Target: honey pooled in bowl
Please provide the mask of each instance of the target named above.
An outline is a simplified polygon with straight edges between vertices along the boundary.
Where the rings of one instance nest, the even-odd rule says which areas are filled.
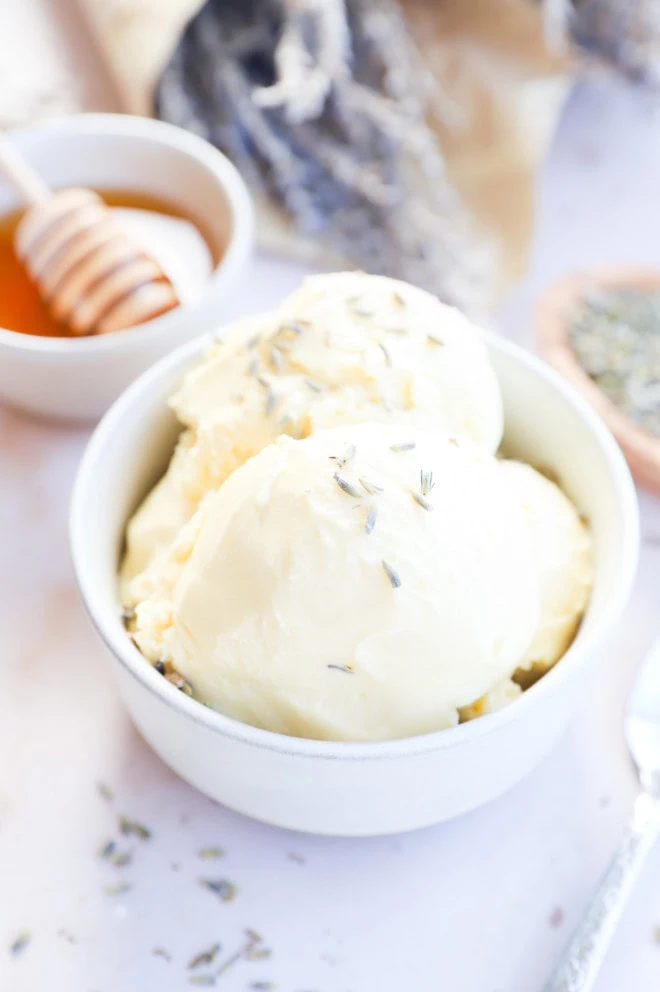
[[[192,302],[200,295],[221,254],[210,242],[196,221],[186,215],[174,204],[162,198],[141,192],[96,190],[107,205],[117,210],[117,216],[126,230],[162,268],[171,281],[182,304]],[[0,328],[35,336],[50,337],[72,337],[66,326],[54,320],[22,262],[16,256],[13,242],[15,229],[24,212],[19,208],[0,217]]]

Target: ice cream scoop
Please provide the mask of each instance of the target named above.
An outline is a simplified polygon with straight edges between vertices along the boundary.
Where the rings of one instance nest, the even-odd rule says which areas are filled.
[[[470,438],[492,453],[499,446],[503,423],[500,390],[479,332],[462,314],[425,292],[400,281],[356,272],[311,277],[273,312],[239,322],[230,329],[201,362],[186,375],[171,404],[185,429],[169,470],[128,525],[125,576],[134,577],[165,550],[208,492],[219,487],[235,469],[283,433],[301,439],[321,429],[367,421],[422,426]]]
[[[538,628],[519,665],[522,682],[526,682],[525,671],[534,679],[554,665],[565,652],[573,639],[589,600],[593,579],[593,559],[591,534],[575,507],[557,484],[526,463],[506,460],[501,467],[513,499],[519,502],[530,530],[534,554],[540,577],[541,609]]]
[[[459,709],[483,695],[512,673],[537,628],[539,612],[538,577],[526,523],[494,455],[466,438],[411,426],[371,423],[320,431],[299,442],[283,435],[233,472],[220,488],[206,497],[164,557],[125,588],[126,603],[135,607],[134,639],[147,658],[177,670],[200,701],[240,721],[288,735],[333,740],[380,740],[424,734],[457,723]]]
[[[469,720],[501,708],[519,696],[522,689],[535,681],[559,660],[571,644],[589,600],[593,581],[593,559],[591,534],[575,507],[557,484],[525,463],[506,459],[500,466],[512,498],[520,507],[528,527],[539,578],[540,604],[539,620],[532,640],[519,660],[514,680],[508,677],[470,705],[461,709],[461,720]]]

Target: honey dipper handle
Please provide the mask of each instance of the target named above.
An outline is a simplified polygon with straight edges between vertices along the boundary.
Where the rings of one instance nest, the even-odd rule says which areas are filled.
[[[35,170],[6,135],[0,134],[0,172],[19,194],[23,202],[29,205],[46,200],[51,194],[51,190]]]

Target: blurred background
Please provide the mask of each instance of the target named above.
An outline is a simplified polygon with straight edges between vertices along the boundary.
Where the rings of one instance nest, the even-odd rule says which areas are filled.
[[[317,267],[346,264],[406,277],[471,310],[491,310],[527,277],[526,285],[537,287],[534,268],[543,263],[545,279],[582,261],[654,261],[648,236],[653,226],[645,183],[652,183],[657,163],[657,121],[653,95],[660,80],[660,14],[652,0],[623,3],[612,0],[445,0],[439,4],[421,0],[331,0],[319,4],[288,0],[168,0],[31,0],[2,6],[0,29],[5,42],[0,53],[0,126],[7,127],[80,110],[112,110],[159,116],[203,135],[227,152],[240,168],[258,201],[260,245]],[[645,222],[626,240],[639,214]]]

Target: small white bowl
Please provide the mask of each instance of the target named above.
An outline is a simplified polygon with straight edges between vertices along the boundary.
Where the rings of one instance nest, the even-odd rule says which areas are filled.
[[[12,132],[12,139],[53,188],[79,185],[102,189],[150,193],[177,205],[188,218],[200,221],[218,261],[198,302],[183,306],[132,329],[81,339],[38,337],[0,328],[0,399],[41,416],[74,420],[97,419],[137,375],[174,347],[215,327],[222,319],[222,304],[251,253],[253,242],[253,215],[249,195],[240,174],[224,155],[202,139],[179,128],[151,119],[111,114],[82,114]],[[0,177],[0,216],[20,205],[12,192]]]
[[[206,342],[196,341],[167,357],[132,385],[99,425],[83,459],[74,490],[71,515],[71,540],[74,568],[86,607],[109,652],[122,697],[141,733],[168,765],[200,790],[237,811],[273,824],[302,831],[338,835],[375,835],[409,830],[454,817],[501,794],[530,771],[558,737],[586,685],[599,677],[599,653],[625,607],[635,572],[639,544],[637,499],[628,468],[613,438],[591,408],[548,366],[516,346],[490,334],[486,339],[504,393],[507,453],[553,468],[570,496],[588,517],[595,537],[596,579],[589,610],[572,646],[553,670],[509,706],[458,727],[415,738],[377,743],[335,743],[296,739],[253,728],[223,716],[183,695],[152,669],[130,641],[121,622],[117,590],[117,570],[126,520],[166,466],[177,434],[177,424],[166,403],[187,368],[197,360]]]

